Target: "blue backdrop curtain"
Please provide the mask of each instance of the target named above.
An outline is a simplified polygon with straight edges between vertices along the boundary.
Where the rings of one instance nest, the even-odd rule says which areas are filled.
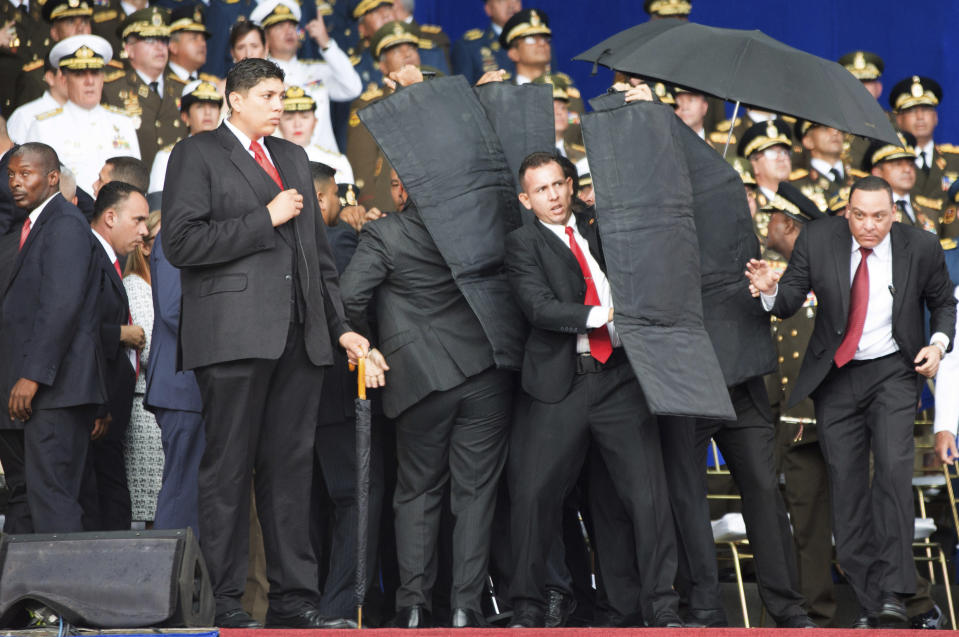
[[[924,75],[936,79],[943,86],[944,98],[940,108],[936,142],[959,142],[959,69],[959,2],[954,0],[809,0],[790,2],[771,0],[693,0],[692,21],[714,26],[759,30],[790,45],[833,60],[849,50],[862,49],[878,53],[885,60],[883,107],[888,109],[888,91],[898,80],[911,75]],[[573,56],[611,34],[646,20],[642,0],[595,0],[574,2],[569,0],[526,0],[524,8],[543,9],[550,16],[557,70],[571,74],[586,99],[607,89],[612,76],[610,71],[603,69],[591,77],[591,64],[570,61]],[[484,26],[489,22],[483,9],[483,0],[417,0],[415,11],[418,22],[442,25],[452,39],[459,38],[467,29]]]

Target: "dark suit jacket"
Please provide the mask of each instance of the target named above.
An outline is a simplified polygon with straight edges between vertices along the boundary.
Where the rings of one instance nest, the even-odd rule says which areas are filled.
[[[98,309],[100,342],[106,365],[107,399],[106,411],[112,416],[111,430],[124,430],[129,420],[136,380],[136,370],[128,355],[128,348],[121,343],[120,338],[121,327],[128,324],[130,317],[129,302],[123,282],[106,252],[98,241],[96,257],[100,275],[100,285]]]
[[[564,398],[570,390],[576,368],[576,337],[589,331],[586,325],[590,307],[585,305],[586,284],[580,267],[569,246],[537,220],[514,231],[506,237],[506,265],[515,298],[531,326],[525,347],[522,374],[522,388],[534,398],[542,402],[555,403]],[[591,223],[592,218],[585,214],[575,214],[578,231],[586,238],[592,254],[605,272],[605,268],[595,224]]]
[[[295,144],[270,136],[263,139],[286,188],[294,188],[303,195],[304,207],[296,218],[274,230],[266,206],[280,190],[224,124],[218,129],[187,138],[174,146],[166,176],[164,194],[164,251],[173,266],[180,268],[183,295],[179,339],[181,369],[191,369],[206,365],[249,358],[278,359],[283,352],[292,315],[291,301],[295,277],[305,306],[304,333],[307,354],[314,365],[329,365],[333,363],[332,346],[346,330],[335,267],[316,199],[305,151]],[[298,253],[298,278],[292,274],[294,245]]]
[[[480,323],[454,281],[451,272],[414,207],[410,206],[404,212],[393,214],[364,226],[358,247],[342,278],[344,302],[349,320],[369,337],[370,333],[366,310],[375,293],[378,334],[373,341],[391,367],[383,394],[384,413],[391,419],[433,392],[451,389],[493,365],[493,352]]]
[[[319,425],[340,423],[354,418],[354,399],[356,395],[356,375],[349,371],[346,353],[340,347],[334,350],[334,365],[324,375],[318,421]],[[352,227],[342,222],[332,227],[327,226],[326,231],[338,273],[342,275],[352,258],[358,243],[357,233]]]
[[[0,236],[16,230],[18,232],[28,212],[17,207],[13,200],[7,177],[10,158],[12,154],[19,146],[15,145],[0,157]]]
[[[28,378],[41,384],[33,402],[33,409],[65,408],[80,405],[101,404],[105,401],[102,354],[98,345],[98,321],[99,269],[96,250],[101,250],[80,211],[57,194],[40,214],[16,260],[3,301],[0,323],[0,395],[7,397],[18,378]],[[5,427],[18,426],[7,418],[2,418]]]
[[[146,388],[144,403],[149,410],[159,408],[201,413],[202,399],[193,371],[176,371],[177,334],[179,326],[181,297],[180,272],[170,264],[165,255],[162,243],[163,231],[155,239],[150,257],[151,279],[153,296],[154,320],[149,358],[145,374]]]
[[[815,390],[830,371],[835,354],[845,334],[850,302],[850,255],[852,238],[846,218],[832,217],[805,224],[797,240],[790,262],[779,283],[779,291],[771,313],[781,317],[791,316],[802,306],[810,289],[815,292],[818,304],[815,325],[788,407],[792,407]],[[906,363],[911,369],[916,354],[925,344],[923,320],[923,303],[931,312],[931,333],[942,332],[950,338],[950,350],[955,333],[956,303],[941,247],[935,234],[893,222],[891,240],[894,298],[892,316],[893,336]]]

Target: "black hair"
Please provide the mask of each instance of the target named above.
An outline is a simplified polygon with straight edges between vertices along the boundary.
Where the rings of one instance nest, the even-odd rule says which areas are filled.
[[[247,58],[236,63],[227,74],[225,91],[227,100],[233,92],[245,93],[264,80],[274,78],[283,82],[285,78],[285,72],[277,65],[271,61],[259,58]]]
[[[145,193],[149,189],[150,170],[142,160],[133,157],[125,156],[118,156],[107,159],[105,163],[112,167],[111,177],[111,181],[120,181],[131,185]]]
[[[560,160],[561,156],[557,152],[537,151],[527,156],[523,161],[519,169],[519,184],[522,189],[526,173],[529,169],[536,168],[552,163],[557,163],[562,169],[562,164]],[[577,180],[574,177],[574,182]]]
[[[38,159],[41,167],[47,175],[51,172],[58,172],[61,164],[60,160],[55,150],[50,146],[46,144],[37,142],[29,142],[23,144],[12,153],[11,158],[28,156]]]
[[[325,181],[334,181],[336,172],[335,169],[326,164],[311,161],[309,162],[312,179],[315,184],[319,184]]]
[[[265,47],[265,33],[262,27],[246,19],[241,19],[234,24],[230,31],[229,38],[229,46],[231,51],[236,46],[237,42],[246,36],[250,32],[255,31],[259,34],[261,42]]]
[[[889,196],[891,205],[893,201],[893,191],[889,183],[885,180],[876,176],[868,176],[855,181],[850,190],[848,200],[851,203],[854,193],[859,190],[873,192],[882,190],[886,191]]]
[[[131,194],[138,193],[145,196],[142,190],[128,183],[121,181],[111,181],[101,187],[98,193],[94,206],[94,212],[92,220],[96,221],[109,209],[117,210],[117,207],[129,198]]]
[[[572,195],[574,198],[578,195],[579,189],[579,178],[578,171],[574,164],[568,158],[558,153],[556,158],[563,170],[565,175],[572,180]]]

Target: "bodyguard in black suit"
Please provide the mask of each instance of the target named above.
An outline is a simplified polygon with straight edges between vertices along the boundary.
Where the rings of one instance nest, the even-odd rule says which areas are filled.
[[[375,295],[378,339],[367,366],[367,386],[383,386],[384,414],[396,421],[398,475],[394,501],[397,554],[400,575],[395,626],[417,628],[428,625],[432,604],[432,589],[437,576],[437,538],[444,492],[449,484],[453,525],[452,626],[458,627],[483,625],[480,598],[486,577],[497,484],[505,463],[513,384],[511,373],[495,367],[492,347],[473,309],[465,298],[412,200],[400,211],[365,225],[356,251],[341,281],[349,320],[368,334],[367,307]],[[406,198],[394,170],[394,201]]]
[[[902,598],[916,592],[916,578],[911,549],[914,521],[911,481],[914,454],[913,423],[922,378],[935,376],[940,359],[951,346],[955,333],[956,304],[941,248],[934,235],[893,222],[892,190],[884,180],[869,176],[853,185],[846,218],[829,218],[809,224],[800,232],[788,267],[779,282],[765,261],[751,261],[746,272],[754,288],[761,293],[764,307],[778,316],[789,317],[800,307],[811,289],[819,300],[815,326],[790,402],[790,408],[808,395],[814,400],[821,445],[828,467],[837,555],[864,611],[855,626],[865,628],[878,626],[878,618],[907,620]],[[930,311],[931,342],[924,345],[923,305]],[[875,459],[875,473],[870,486],[869,451]]]
[[[91,426],[98,407],[105,399],[96,321],[99,274],[95,258],[96,246],[87,222],[76,208],[59,195],[59,159],[51,147],[34,143],[21,146],[10,159],[10,185],[15,204],[29,212],[29,224],[20,228],[22,242],[3,301],[0,323],[0,386],[8,401],[9,418],[0,419],[0,456],[13,497],[3,530],[14,533],[83,531],[79,494]],[[26,488],[26,507],[16,496]]]
[[[509,475],[515,572],[510,595],[514,603],[514,626],[522,627],[543,626],[546,554],[559,527],[561,504],[584,462],[590,438],[598,445],[633,524],[637,560],[643,577],[643,613],[650,626],[681,626],[677,613],[678,598],[672,587],[676,566],[676,550],[657,425],[646,404],[642,390],[611,327],[612,309],[594,222],[571,214],[571,183],[552,153],[535,153],[526,158],[520,170],[521,202],[538,218],[507,236],[507,266],[514,295],[531,325],[522,367],[522,385],[525,395],[520,399],[511,444]]]
[[[180,268],[183,298],[179,335],[179,368],[194,370],[201,390],[207,442],[199,473],[200,540],[214,589],[218,627],[258,627],[240,607],[247,571],[250,480],[254,479],[258,513],[263,531],[270,588],[267,624],[291,627],[346,627],[342,622],[328,622],[313,606],[317,592],[317,565],[309,540],[309,488],[312,478],[312,453],[324,366],[332,364],[333,341],[338,341],[352,359],[367,354],[367,340],[348,330],[343,314],[336,272],[315,199],[308,161],[302,148],[271,136],[282,113],[283,71],[267,60],[247,59],[234,66],[227,78],[226,91],[232,114],[218,129],[187,138],[174,147],[164,185],[164,249],[173,266]]]
[[[130,253],[148,234],[146,224],[149,208],[144,195],[129,183],[114,181],[103,186],[98,193],[91,227],[101,249],[97,250],[97,261],[100,273],[100,297],[98,308],[100,342],[106,363],[107,403],[98,416],[88,459],[90,463],[84,500],[89,530],[128,530],[131,523],[131,503],[125,468],[123,448],[129,423],[137,371],[137,351],[146,343],[143,327],[131,324],[129,304],[122,278],[118,258]]]

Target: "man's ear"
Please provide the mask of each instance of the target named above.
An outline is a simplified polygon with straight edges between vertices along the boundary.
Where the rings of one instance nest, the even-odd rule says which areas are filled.
[[[231,111],[237,111],[241,110],[243,102],[243,95],[236,91],[232,91],[234,92],[229,93],[228,98],[229,104]]]
[[[518,195],[519,200],[524,207],[528,210],[532,210],[532,206],[528,194],[525,192],[520,192]]]
[[[507,51],[508,56],[510,60],[514,62],[514,64],[518,62],[519,58],[519,54],[516,46],[511,46]]]

